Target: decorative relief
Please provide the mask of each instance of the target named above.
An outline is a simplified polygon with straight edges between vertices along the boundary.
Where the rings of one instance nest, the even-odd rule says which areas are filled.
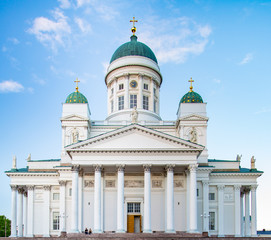
[[[202,181],[203,186],[208,186],[209,185],[209,181],[204,181],[206,180]]]
[[[152,180],[152,188],[162,188],[162,180]]]
[[[240,191],[241,187],[241,185],[234,185],[234,190],[239,191]]]
[[[44,185],[43,187],[45,191],[49,191],[51,188],[51,186],[49,185]]]
[[[184,180],[174,180],[174,187],[177,188],[183,188],[184,186]]]
[[[223,191],[225,187],[224,185],[218,185],[217,188],[219,191]]]
[[[227,201],[233,201],[233,194],[231,193],[225,193],[224,196],[224,200]]]
[[[125,180],[124,183],[124,187],[129,188],[143,188],[144,186],[144,181],[142,180]]]
[[[43,193],[36,193],[35,196],[35,200],[40,201],[38,200],[43,200]]]
[[[106,180],[105,183],[105,187],[108,188],[115,188],[115,180]]]
[[[93,188],[94,186],[94,180],[85,180],[84,183],[84,188]]]

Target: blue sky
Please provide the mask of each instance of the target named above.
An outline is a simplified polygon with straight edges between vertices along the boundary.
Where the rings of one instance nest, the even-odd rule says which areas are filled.
[[[88,99],[93,119],[101,120],[106,118],[107,95],[104,80],[105,70],[114,51],[123,43],[129,41],[131,25],[129,21],[134,15],[138,21],[136,25],[138,40],[147,44],[156,54],[163,77],[160,99],[161,103],[160,107],[161,117],[165,120],[175,120],[179,100],[189,89],[188,81],[191,76],[195,80],[194,90],[199,93],[207,104],[209,120],[208,133],[208,146],[210,158],[223,159],[235,159],[237,154],[242,154],[242,167],[249,167],[251,155],[255,155],[257,168],[266,172],[259,180],[258,195],[258,229],[271,229],[269,218],[271,214],[270,199],[271,163],[269,154],[271,130],[270,124],[271,114],[270,93],[271,81],[270,52],[271,1],[169,1],[148,0],[126,1],[112,0],[108,1],[88,0],[28,0],[24,1],[4,0],[0,2],[0,65],[1,73],[0,77],[1,135],[0,141],[1,151],[0,163],[1,201],[0,213],[10,217],[10,203],[11,195],[8,178],[3,172],[11,168],[13,155],[17,155],[18,167],[25,167],[28,154],[32,153],[32,159],[60,158],[61,132],[60,120],[62,105],[66,98],[75,88],[74,80],[77,76],[80,80],[79,89]]]

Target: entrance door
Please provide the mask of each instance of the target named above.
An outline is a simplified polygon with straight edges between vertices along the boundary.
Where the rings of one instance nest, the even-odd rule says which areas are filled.
[[[134,216],[134,232],[136,233],[140,233],[140,221],[141,217],[139,216]]]
[[[140,233],[141,231],[141,210],[140,203],[136,203],[134,202],[132,203],[127,203],[127,232],[130,233]]]

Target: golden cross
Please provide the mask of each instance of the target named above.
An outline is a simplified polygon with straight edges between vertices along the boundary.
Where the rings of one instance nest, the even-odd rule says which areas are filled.
[[[130,22],[133,22],[133,26],[131,30],[133,34],[134,36],[136,31],[135,22],[139,22],[138,21],[137,19],[136,21],[134,16],[132,21],[131,19]]]
[[[76,82],[76,92],[78,92],[78,82],[80,82],[77,77],[76,80],[73,82]]]
[[[191,93],[193,90],[192,82],[194,82],[194,79],[193,81],[191,76],[190,80],[187,81],[191,83],[190,90]]]

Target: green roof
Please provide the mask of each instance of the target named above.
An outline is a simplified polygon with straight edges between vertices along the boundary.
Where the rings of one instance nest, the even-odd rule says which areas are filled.
[[[193,91],[190,91],[184,95],[181,99],[180,103],[203,103],[203,100],[201,96],[197,93]]]
[[[46,159],[42,160],[30,160],[27,162],[52,162],[59,161],[62,159]]]
[[[158,63],[155,55],[151,49],[146,45],[144,43],[140,42],[137,41],[137,36],[134,35],[130,37],[131,41],[123,44],[115,51],[111,59],[110,63],[119,58],[127,56],[141,56],[146,57]]]
[[[213,171],[212,174],[215,173],[263,173],[263,171],[260,171],[256,169],[240,168],[236,171],[230,170],[229,170]]]
[[[87,99],[83,94],[78,91],[74,91],[76,92],[71,93],[67,98],[65,103],[88,103]]]

